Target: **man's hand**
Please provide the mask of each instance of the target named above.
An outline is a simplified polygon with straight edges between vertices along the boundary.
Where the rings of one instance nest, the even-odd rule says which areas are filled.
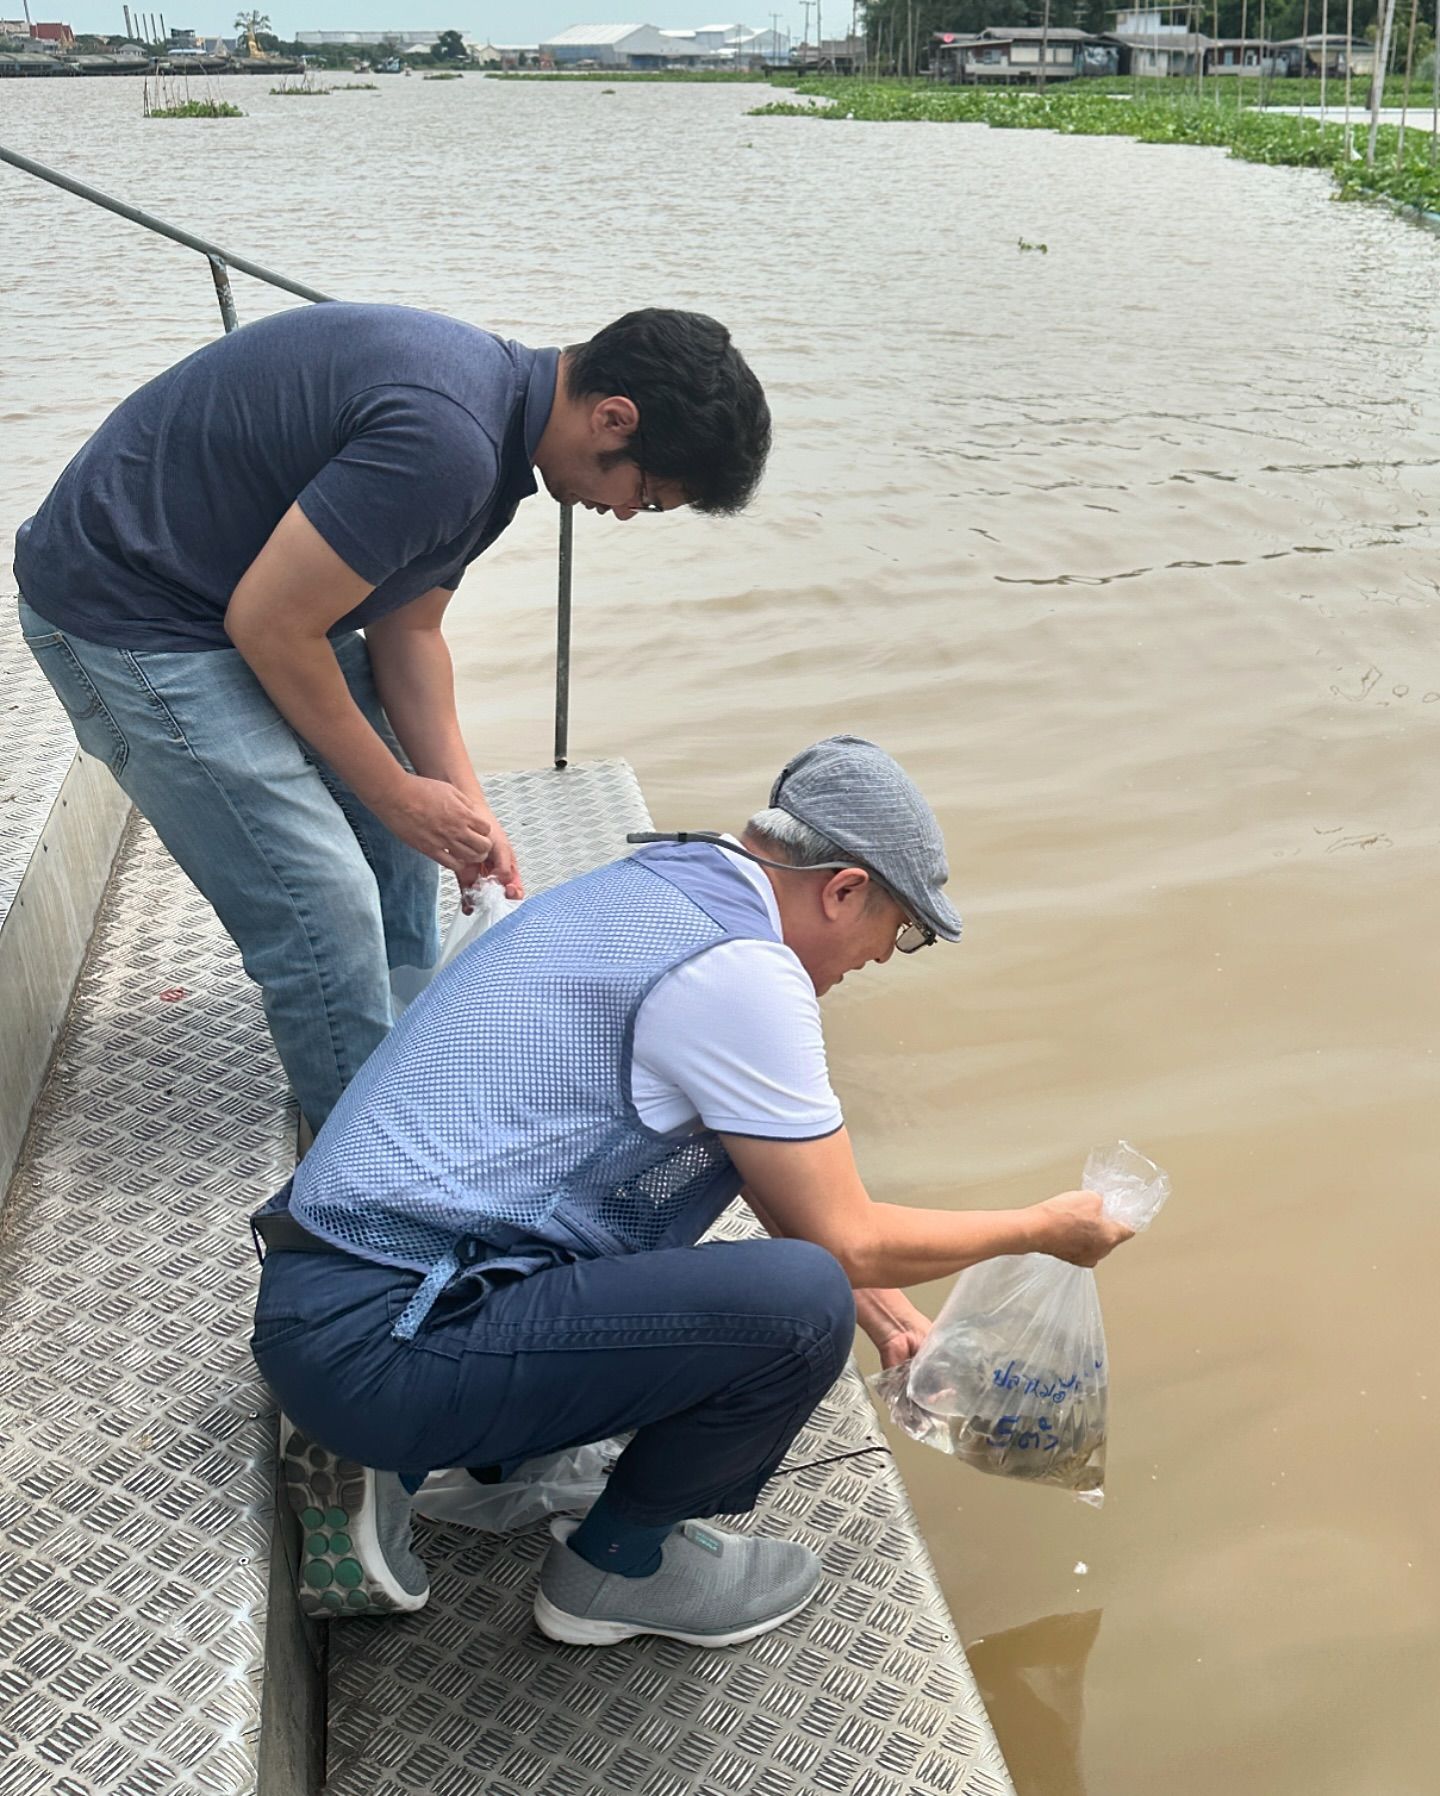
[[[1093,1268],[1115,1248],[1132,1237],[1134,1231],[1126,1225],[1106,1219],[1103,1214],[1103,1198],[1094,1191],[1074,1191],[1055,1196],[1032,1207],[1025,1214],[1035,1222],[1035,1239],[1031,1251],[1042,1252],[1077,1266]]]
[[[887,1369],[911,1359],[919,1350],[931,1328],[931,1322],[900,1290],[862,1290],[855,1293],[857,1321],[879,1351],[882,1367]]]
[[[502,827],[493,816],[487,814],[487,825],[491,840],[491,852],[485,860],[471,862],[457,870],[457,879],[462,896],[462,910],[468,915],[474,907],[463,897],[466,892],[487,877],[503,887],[505,898],[513,900],[524,898],[524,886],[519,874],[514,852]]]
[[[446,781],[409,773],[393,797],[374,807],[381,819],[396,836],[421,853],[454,871],[488,862],[494,850],[493,820],[484,806]]]

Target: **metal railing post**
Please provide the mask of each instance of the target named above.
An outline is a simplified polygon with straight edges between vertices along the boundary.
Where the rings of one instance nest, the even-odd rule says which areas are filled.
[[[208,258],[226,334],[238,328],[238,318],[225,262],[222,257],[211,253]]]
[[[560,509],[554,755],[554,767],[562,770],[567,764],[571,621],[571,584],[573,553],[573,506],[563,503]]]

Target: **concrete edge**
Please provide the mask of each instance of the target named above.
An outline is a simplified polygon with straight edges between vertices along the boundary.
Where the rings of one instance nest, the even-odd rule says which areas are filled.
[[[130,811],[130,804],[103,765],[76,751],[0,929],[0,993],[4,994],[5,1027],[0,1033],[0,1194],[7,1190],[64,1021]]]

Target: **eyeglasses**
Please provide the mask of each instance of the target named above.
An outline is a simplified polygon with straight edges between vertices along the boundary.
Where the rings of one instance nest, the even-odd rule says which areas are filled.
[[[649,497],[645,469],[646,453],[643,432],[637,419],[636,432],[639,443],[640,457],[637,465],[639,476],[639,495],[636,509],[642,513],[660,514],[665,511],[664,505],[658,500]]]
[[[903,920],[897,928],[895,938],[895,952],[908,955],[935,944],[938,939],[936,932],[911,917],[907,908],[890,886],[862,862],[856,860],[819,862],[802,865],[767,858],[723,837],[718,831],[692,831],[674,832],[639,831],[627,833],[626,840],[630,844],[701,841],[720,847],[762,866],[793,872],[862,870],[902,913]]]
[[[895,948],[899,954],[913,954],[924,948],[935,944],[938,939],[936,933],[927,926],[911,919],[907,916],[896,931]]]
[[[653,499],[648,496],[646,477],[643,467],[639,471],[639,497],[636,509],[642,513],[661,514],[667,508],[658,500]]]

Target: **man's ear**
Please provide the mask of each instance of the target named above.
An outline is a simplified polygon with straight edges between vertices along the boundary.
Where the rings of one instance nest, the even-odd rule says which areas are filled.
[[[591,429],[601,451],[611,451],[624,447],[639,425],[639,411],[633,401],[621,394],[600,399],[593,407],[590,415]]]
[[[862,869],[851,868],[834,873],[823,889],[823,902],[827,915],[834,917],[850,914],[864,904],[870,882],[868,874]]]

